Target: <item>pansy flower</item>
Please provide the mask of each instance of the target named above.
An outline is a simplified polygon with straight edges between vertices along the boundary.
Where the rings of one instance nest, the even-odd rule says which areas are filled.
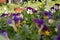
[[[54,6],[55,10],[58,10],[60,5],[60,4],[57,4],[57,2]]]
[[[21,21],[24,20],[22,18],[18,18],[15,16],[13,20],[14,20],[16,24],[19,20]]]
[[[18,19],[15,15],[13,20],[15,21],[16,24],[19,20],[19,17]]]
[[[42,25],[44,23],[43,19],[34,18],[33,21],[34,22],[38,24],[38,25]]]
[[[16,16],[16,13],[12,13],[12,16]]]
[[[22,12],[22,8],[18,7],[13,9],[15,10],[14,11],[17,13],[21,12],[20,13]]]
[[[5,17],[7,15],[3,13],[1,16],[1,17]]]
[[[12,16],[20,16],[20,13],[12,13]]]
[[[44,14],[44,18],[49,19],[53,16],[52,15],[51,12],[45,11]]]
[[[19,17],[20,15],[20,13],[12,13],[12,17],[14,20],[14,17]]]
[[[13,19],[15,22],[16,24],[20,19],[20,21],[24,20],[20,17],[20,13],[15,14],[15,13],[12,14],[13,18]]]
[[[2,34],[3,36],[7,36],[7,34],[6,30],[2,30]]]
[[[17,32],[17,27],[16,29],[15,24],[13,20],[9,18],[8,18],[7,22],[9,26],[13,27],[14,31]]]
[[[4,12],[1,16],[2,17],[7,17],[11,15],[10,13],[5,14]]]
[[[33,21],[35,24],[36,28],[38,28],[38,29],[42,27],[42,24],[44,26],[42,30],[42,31],[46,31],[43,33],[48,36],[50,32],[50,29],[44,24],[44,20],[42,19],[34,18]],[[38,34],[41,35],[42,33],[42,32],[38,30]],[[37,26],[36,27],[36,25],[37,25]]]
[[[21,18],[14,17],[14,19],[13,19],[17,27],[20,27],[21,25],[21,23],[23,19]]]
[[[2,30],[2,36],[6,39],[4,40],[9,40],[8,35],[6,31],[7,30]]]
[[[56,11],[54,7],[51,7],[50,9],[53,14],[55,11]]]
[[[52,24],[56,21],[54,19],[48,19],[48,23]]]
[[[54,5],[59,6],[60,6],[60,4],[57,3]]]
[[[39,26],[37,27],[41,27],[42,24],[44,26],[43,30],[47,30],[50,31],[50,29],[44,24],[44,20],[42,19],[34,18],[33,21],[35,23]]]
[[[36,10],[31,7],[27,7],[26,10],[28,14],[32,14],[33,13],[38,11]]]
[[[12,19],[8,18],[7,22],[8,24],[12,24]]]
[[[22,19],[24,18],[20,17],[20,13],[18,13],[14,14],[16,13],[12,14],[14,22],[15,22],[16,26],[20,26],[22,21],[24,20]]]

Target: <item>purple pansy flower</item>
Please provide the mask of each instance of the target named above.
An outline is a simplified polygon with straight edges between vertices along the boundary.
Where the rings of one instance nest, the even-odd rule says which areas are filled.
[[[20,13],[14,14],[16,13],[12,14],[13,18],[13,19],[15,22],[16,24],[20,19],[20,21],[24,20],[20,17],[17,16],[20,16]]]
[[[28,8],[30,10],[34,8],[28,7],[26,9],[28,12]]]
[[[1,16],[2,17],[6,16],[7,15],[3,13]]]
[[[0,16],[2,17],[6,16],[10,16],[11,14],[10,13],[4,14],[4,13]]]
[[[34,18],[33,21],[34,22],[38,24],[38,25],[42,25],[44,23],[43,19]]]
[[[16,24],[19,20],[21,21],[24,20],[22,18],[18,18],[15,16],[13,20],[14,20]]]
[[[2,30],[2,35],[4,36],[8,35],[7,34],[6,30]]]
[[[37,10],[36,10],[31,7],[27,7],[26,10],[29,11],[27,10],[32,10],[32,12],[37,12]]]
[[[12,13],[12,16],[16,16],[16,13]]]
[[[48,18],[49,20],[52,16],[51,12],[45,11],[44,14],[44,16],[48,16]]]
[[[12,24],[12,19],[8,18],[7,22],[8,24]]]
[[[50,29],[44,24],[44,20],[42,19],[35,18],[34,17],[33,22],[37,23],[38,26],[41,27],[41,25],[45,25],[44,26],[43,30],[47,30],[50,31]]]
[[[12,16],[20,16],[20,13],[12,13]]]
[[[20,19],[15,16],[14,15],[14,19],[13,19],[15,22],[16,24]]]
[[[47,16],[51,15],[51,12],[46,11],[45,10],[44,15]]]

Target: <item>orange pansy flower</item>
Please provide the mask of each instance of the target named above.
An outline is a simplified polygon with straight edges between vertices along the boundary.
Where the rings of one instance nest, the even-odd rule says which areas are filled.
[[[18,7],[13,9],[15,10],[14,11],[18,13],[18,12],[22,12],[22,8]]]

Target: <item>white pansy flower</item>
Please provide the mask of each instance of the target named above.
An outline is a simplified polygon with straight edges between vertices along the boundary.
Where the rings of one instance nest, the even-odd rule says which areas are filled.
[[[58,28],[55,28],[55,32],[58,32]]]
[[[31,8],[30,10],[28,9],[27,13],[30,14],[32,14],[33,13]]]
[[[51,10],[52,14],[53,13],[57,11],[54,9]]]
[[[54,8],[57,9],[58,9],[58,6],[54,5]]]
[[[54,21],[53,19],[49,19],[48,22],[49,23],[51,24],[55,22]]]

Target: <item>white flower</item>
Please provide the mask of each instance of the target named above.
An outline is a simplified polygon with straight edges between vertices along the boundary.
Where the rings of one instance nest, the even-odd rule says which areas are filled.
[[[51,10],[52,14],[53,13],[57,11],[54,9]]]
[[[55,32],[58,32],[58,28],[55,28]]]
[[[33,13],[31,8],[31,10],[28,9],[27,13],[30,14],[32,14]]]
[[[57,9],[59,9],[57,8],[59,7],[54,5],[54,8]]]
[[[48,22],[49,23],[51,24],[55,22],[54,21],[53,19],[49,19]]]

